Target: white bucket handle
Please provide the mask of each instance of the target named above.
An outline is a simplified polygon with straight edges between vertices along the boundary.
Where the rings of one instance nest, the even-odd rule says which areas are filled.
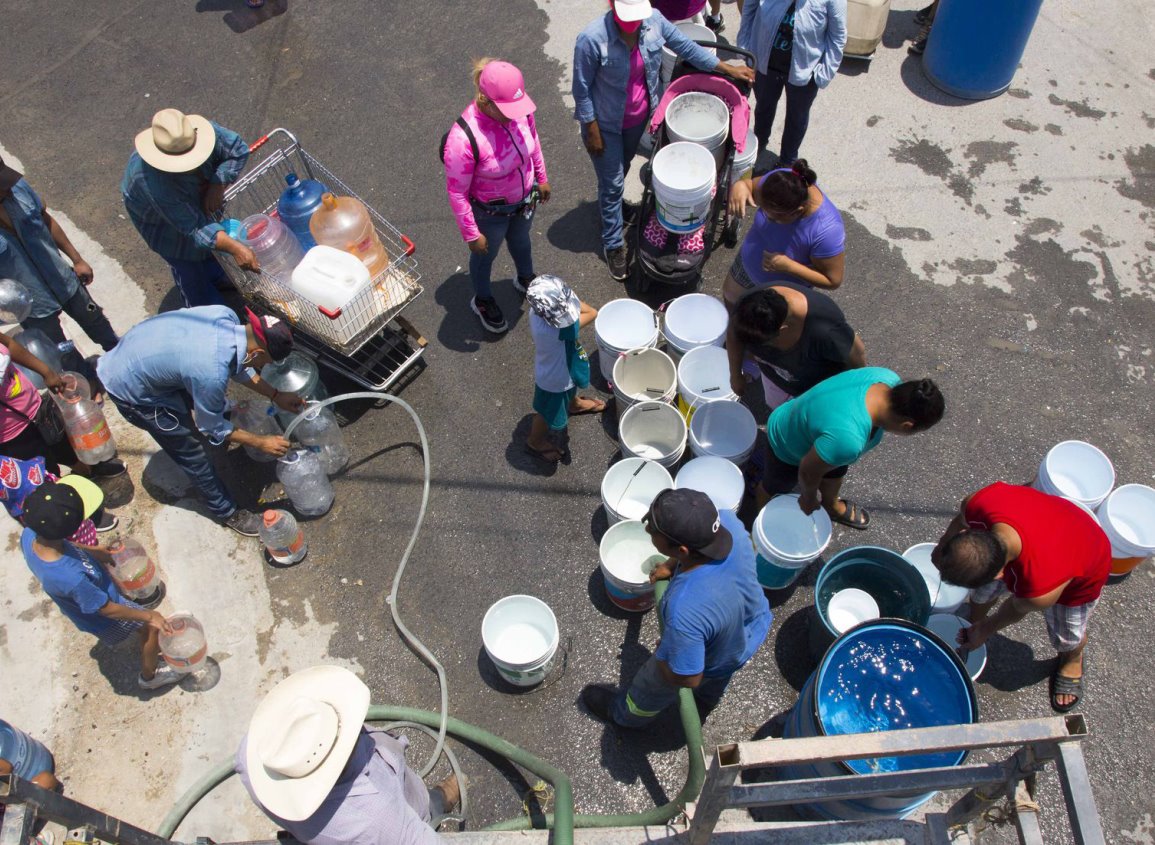
[[[631,475],[630,479],[625,486],[615,505],[614,510],[620,513],[619,507],[621,502],[625,497],[629,490],[634,480],[647,468],[648,464],[643,461]]]

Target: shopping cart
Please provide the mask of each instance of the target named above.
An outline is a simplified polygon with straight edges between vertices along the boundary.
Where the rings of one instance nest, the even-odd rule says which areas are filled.
[[[288,129],[276,128],[250,145],[249,169],[227,189],[221,217],[239,220],[257,212],[274,215],[288,173],[319,180],[337,195],[356,197],[367,207],[378,235],[390,258],[387,268],[372,279],[371,285],[338,310],[323,309],[298,295],[286,282],[264,272],[243,271],[229,254],[215,253],[237,290],[256,311],[273,314],[292,324],[296,343],[314,355],[321,364],[370,389],[384,391],[420,360],[427,342],[400,312],[422,293],[411,241],[303,148]],[[287,142],[282,146],[269,145],[269,141],[279,135]]]

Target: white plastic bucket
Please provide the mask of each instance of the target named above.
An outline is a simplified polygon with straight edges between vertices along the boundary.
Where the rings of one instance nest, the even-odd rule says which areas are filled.
[[[652,461],[634,457],[622,459],[611,466],[604,475],[601,486],[601,497],[610,525],[624,520],[638,520],[645,515],[657,494],[673,487],[673,480],[666,468]]]
[[[880,618],[879,606],[871,594],[863,590],[851,587],[840,590],[831,595],[827,608],[827,613],[831,624],[839,634],[844,633],[862,622]]]
[[[599,362],[601,373],[607,382],[612,381],[614,365],[621,354],[632,349],[657,346],[659,332],[655,313],[650,307],[637,300],[622,298],[608,302],[601,308],[595,321],[595,331],[599,355]]]
[[[821,507],[810,515],[803,513],[798,504],[798,495],[780,495],[771,500],[756,517],[753,525],[752,538],[757,555],[756,566],[759,583],[766,589],[783,589],[793,583],[811,563],[822,555],[831,541],[833,530],[829,515]]]
[[[738,398],[731,389],[728,353],[721,346],[705,345],[687,351],[678,364],[677,376],[679,397],[678,405],[689,421],[697,409],[706,403],[718,400],[734,401]]]
[[[654,606],[654,586],[649,581],[649,574],[655,566],[667,559],[656,550],[642,523],[636,520],[626,520],[611,526],[602,539],[599,547],[600,565],[608,597],[617,606],[628,611],[643,612]]]
[[[706,494],[718,510],[729,510],[736,513],[741,505],[745,491],[745,480],[741,469],[728,459],[712,456],[702,456],[690,460],[679,470],[674,484],[675,488],[696,490]]]
[[[655,348],[645,347],[631,350],[620,355],[613,366],[611,382],[619,413],[637,402],[650,400],[668,403],[672,402],[677,392],[677,371],[675,365],[665,353]]]
[[[752,412],[745,406],[735,401],[719,401],[707,403],[699,408],[690,421],[689,436],[690,450],[696,456],[712,455],[723,458],[739,466],[746,463],[753,451],[758,435],[758,428]]]
[[[752,127],[747,134],[745,149],[740,154],[736,153],[731,172],[731,184],[735,183],[752,170],[756,163],[758,152],[758,142]]]
[[[922,543],[911,546],[903,553],[903,557],[919,571],[926,583],[932,606],[932,613],[953,613],[970,598],[970,589],[943,581],[937,568],[931,560],[931,553],[935,547],[936,543]]]
[[[691,233],[704,226],[708,219],[715,191],[716,163],[713,154],[703,146],[689,142],[674,142],[665,146],[654,155],[651,168],[652,184],[655,193],[657,218],[660,225],[669,231],[678,234]]]
[[[1093,509],[1103,502],[1114,486],[1115,472],[1111,462],[1103,452],[1093,445],[1081,441],[1072,440],[1061,442],[1050,449],[1041,463],[1034,486],[1043,492],[1068,497]]]
[[[667,352],[676,363],[690,350],[704,346],[722,346],[725,340],[729,317],[724,303],[717,297],[699,293],[692,293],[678,297],[671,302],[665,311],[662,331],[667,343]]]
[[[665,117],[665,124],[669,138],[674,141],[696,143],[710,151],[714,159],[715,171],[720,164],[725,151],[724,144],[729,134],[730,122],[729,106],[720,98],[712,94],[694,91],[678,95],[668,105]]]
[[[717,38],[714,32],[705,26],[694,22],[681,22],[674,25],[688,38],[694,41],[705,41],[716,42]],[[664,84],[669,84],[677,58],[677,54],[667,46],[663,46],[662,54],[661,78]]]
[[[532,686],[544,680],[550,661],[556,652],[559,641],[559,632],[556,619],[548,605],[539,599],[526,595],[512,595],[499,600],[488,609],[482,621],[482,636],[484,648],[503,679],[516,686]]]
[[[1155,489],[1141,484],[1125,484],[1113,491],[1099,506],[1096,513],[1100,523],[1111,544],[1113,561],[1111,571],[1113,575],[1122,575],[1131,571],[1145,559],[1155,554]]]
[[[671,405],[646,400],[629,407],[619,419],[619,441],[623,455],[627,457],[639,457],[656,462],[666,468],[676,464],[684,452],[687,435],[686,423],[680,412]]]

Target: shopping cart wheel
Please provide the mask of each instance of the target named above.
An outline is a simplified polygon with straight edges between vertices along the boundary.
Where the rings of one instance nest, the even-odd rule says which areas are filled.
[[[731,217],[726,222],[723,233],[723,244],[728,248],[733,248],[738,245],[740,237],[742,218],[738,217]]]

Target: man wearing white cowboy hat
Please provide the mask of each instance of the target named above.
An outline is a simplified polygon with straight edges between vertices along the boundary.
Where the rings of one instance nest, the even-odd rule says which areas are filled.
[[[137,134],[135,141],[136,152],[129,159],[120,188],[129,217],[150,248],[167,261],[186,307],[224,303],[218,289],[228,286],[228,279],[212,254],[213,250],[229,253],[243,269],[257,271],[260,265],[251,249],[228,234],[212,216],[223,207],[225,188],[240,176],[250,151],[239,135],[199,115],[187,115],[172,107],[155,113],[150,127]]]
[[[336,666],[317,666],[295,673],[279,683],[257,707],[235,757],[236,772],[255,803],[275,822],[304,845],[429,845],[442,841],[431,825],[458,802],[459,790],[454,775],[428,791],[418,774],[404,763],[406,740],[363,725],[370,703],[370,689],[349,670]]]

